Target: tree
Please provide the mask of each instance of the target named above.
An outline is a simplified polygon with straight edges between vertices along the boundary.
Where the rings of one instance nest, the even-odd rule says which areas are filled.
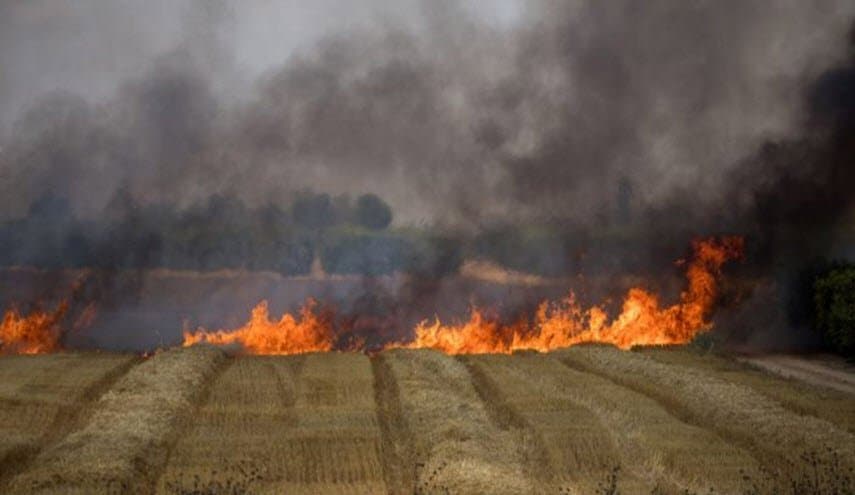
[[[316,194],[308,193],[302,195],[295,200],[292,209],[292,214],[296,223],[303,227],[314,230],[320,230],[330,226],[335,222],[334,208],[329,194]]]
[[[392,222],[392,211],[388,204],[374,194],[366,194],[359,197],[356,204],[355,219],[357,224],[371,230],[383,230]]]
[[[816,307],[816,326],[822,331],[827,342],[837,351],[850,357],[855,357],[855,265],[843,265],[816,279],[814,299]]]

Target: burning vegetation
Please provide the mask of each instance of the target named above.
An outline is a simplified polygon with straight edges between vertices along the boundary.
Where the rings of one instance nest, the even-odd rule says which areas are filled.
[[[430,348],[451,354],[508,353],[519,350],[535,350],[543,352],[587,342],[610,343],[624,349],[637,345],[681,344],[689,342],[696,334],[711,329],[709,317],[717,296],[717,280],[724,262],[742,256],[744,241],[739,237],[723,237],[693,241],[693,256],[686,266],[687,288],[681,293],[679,303],[663,307],[658,295],[640,287],[631,288],[626,294],[619,314],[610,319],[604,304],[584,308],[571,293],[565,300],[541,302],[533,317],[508,324],[489,316],[487,311],[473,306],[468,321],[444,325],[438,318],[432,323],[426,320],[416,326],[413,340],[406,342],[386,342],[383,347]],[[263,301],[253,309],[250,320],[239,329],[208,332],[204,329],[184,333],[184,346],[205,342],[220,345],[238,344],[248,354],[292,354],[339,349],[332,315],[314,310],[316,305],[312,300],[303,306],[297,318],[287,312],[277,321],[270,320],[267,302]]]
[[[745,338],[727,345],[766,350],[819,348],[817,327],[837,349],[852,350],[845,280],[820,285],[824,304],[814,311],[812,261],[853,258],[855,112],[855,37],[845,35],[852,8],[815,9],[795,4],[775,9],[706,5],[605,8],[597,1],[571,7],[535,2],[518,24],[490,28],[474,18],[458,23],[435,22],[425,33],[358,31],[320,38],[257,76],[241,75],[247,93],[233,100],[219,77],[240,67],[210,68],[210,47],[180,44],[134,67],[112,95],[86,96],[60,90],[21,106],[15,122],[0,122],[0,194],[8,201],[0,215],[0,269],[26,268],[57,272],[93,270],[122,275],[93,295],[105,315],[78,340],[94,347],[144,350],[175,341],[237,345],[249,353],[286,354],[326,350],[425,347],[452,353],[508,353],[521,349],[547,350],[585,342],[609,342],[619,347],[686,342],[710,327],[720,265],[741,251],[741,241],[722,239],[695,243],[695,256],[685,264],[687,287],[676,298],[634,281],[620,282],[626,294],[600,303],[601,293],[552,291],[573,278],[653,280],[697,232],[727,232],[745,236],[750,245],[741,320],[731,323]],[[41,297],[60,285],[43,276],[31,292],[4,275],[0,288],[3,322],[0,353],[41,352],[79,344],[64,337],[79,324],[90,327],[95,309],[73,298],[50,312],[61,296]],[[311,304],[278,320],[262,301],[240,328],[231,317],[265,299],[290,309],[309,294],[340,310],[339,319]],[[269,285],[216,280],[186,283],[184,272],[212,274],[225,270],[272,278]],[[162,270],[182,273],[172,285],[121,282],[129,272],[151,281]],[[434,10],[447,20],[467,18],[452,2]],[[199,329],[180,332],[187,315],[204,315]],[[29,18],[20,7],[3,18]]]
[[[609,343],[624,349],[639,345],[679,344],[688,342],[696,335],[711,328],[709,317],[717,297],[717,282],[724,262],[742,256],[744,242],[740,236],[694,240],[692,258],[684,266],[688,285],[680,294],[679,302],[665,307],[657,294],[639,286],[629,289],[616,316],[610,317],[605,303],[584,307],[572,292],[562,300],[541,302],[533,314],[506,324],[490,310],[473,306],[466,321],[445,324],[438,318],[422,321],[415,326],[412,338],[382,342],[380,348],[431,348],[451,354],[510,353],[519,350],[535,350],[543,352],[587,342]],[[318,303],[309,299],[296,315],[286,312],[277,320],[271,319],[267,301],[261,301],[252,311],[248,322],[236,329],[209,331],[204,328],[183,332],[183,346],[201,343],[239,347],[244,353],[285,355],[336,350],[365,350],[365,339],[343,339],[333,310],[319,307]],[[0,352],[27,354],[51,352],[60,349],[70,303],[64,299],[53,311],[37,308],[26,314],[15,308],[7,310],[0,326]],[[90,303],[76,318],[72,328],[90,325],[95,309]]]
[[[279,354],[283,355],[332,350],[334,338],[333,327],[329,315],[315,310],[316,303],[310,299],[300,310],[298,318],[286,312],[278,321],[270,320],[267,300],[260,302],[252,311],[250,320],[239,329],[210,332],[200,329],[194,333],[185,331],[183,346],[189,346],[202,342],[218,345],[238,344],[247,352],[253,354]]]
[[[572,293],[562,301],[541,303],[531,324],[524,322],[507,326],[485,317],[481,310],[473,307],[469,321],[460,324],[444,325],[438,319],[433,323],[423,322],[417,326],[415,341],[404,346],[411,348],[431,348],[454,354],[483,353],[508,353],[518,350],[532,349],[543,352],[586,342],[604,342],[625,349],[638,345],[682,344],[688,342],[696,335],[711,328],[707,318],[716,299],[716,280],[723,262],[741,256],[744,241],[736,236],[719,239],[696,240],[693,244],[694,256],[687,269],[688,288],[681,293],[679,303],[663,308],[657,295],[639,287],[631,288],[624,298],[620,313],[611,322],[603,305],[582,308]]]
[[[61,324],[69,308],[68,301],[63,301],[52,311],[37,308],[26,314],[15,308],[8,309],[4,314],[0,327],[0,354],[37,354],[51,352],[60,348],[60,340],[62,335]]]

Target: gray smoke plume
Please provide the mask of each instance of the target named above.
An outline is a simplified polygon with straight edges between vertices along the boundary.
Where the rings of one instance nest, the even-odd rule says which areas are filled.
[[[551,217],[589,221],[612,205],[619,180],[632,180],[637,202],[654,206],[679,188],[691,188],[701,199],[717,195],[738,160],[765,140],[792,132],[800,114],[800,93],[812,78],[836,59],[852,9],[846,2],[695,2],[676,5],[671,2],[551,2],[529,3],[511,26],[484,23],[473,10],[451,1],[415,4],[413,27],[401,19],[370,30],[343,30],[327,34],[312,46],[282,50],[289,54],[278,68],[272,62],[254,84],[233,82],[242,65],[235,56],[242,20],[260,17],[260,3],[190,3],[182,8],[122,7],[92,1],[73,8],[42,2],[3,5],[5,22],[11,27],[24,20],[43,30],[3,29],[3,73],[47,73],[58,93],[25,106],[2,149],[4,215],[22,214],[45,191],[69,198],[75,210],[97,216],[118,188],[124,187],[142,201],[162,200],[186,205],[215,193],[232,193],[251,201],[281,198],[304,187],[335,193],[383,192],[402,220],[474,224],[509,215],[523,219]],[[80,98],[73,65],[82,59],[102,60],[110,50],[130,75],[109,97],[93,89]],[[61,41],[76,27],[92,27],[86,14],[97,14],[99,51],[80,53]],[[3,112],[7,120],[21,94],[22,78],[4,75]],[[164,22],[160,32],[135,33],[121,24],[137,14]],[[64,59],[63,74],[30,59],[42,54]],[[52,37],[32,55],[27,50],[44,31]],[[97,80],[101,62],[90,62],[86,83]],[[32,87],[47,88],[51,85],[36,77]]]

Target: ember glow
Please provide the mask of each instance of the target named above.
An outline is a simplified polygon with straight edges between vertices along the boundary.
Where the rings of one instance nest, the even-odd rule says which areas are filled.
[[[310,300],[301,308],[297,317],[286,312],[277,322],[270,319],[267,301],[262,301],[252,310],[250,320],[240,328],[233,330],[223,330],[210,332],[201,327],[195,332],[184,332],[184,347],[203,342],[218,345],[226,345],[239,344],[245,352],[252,354],[274,354],[283,355],[332,350],[334,341],[333,327],[328,317],[317,311],[315,302]]]
[[[587,342],[609,343],[626,350],[636,345],[680,344],[689,342],[694,336],[711,328],[708,318],[717,296],[717,281],[722,266],[726,261],[742,256],[744,240],[738,236],[693,241],[693,257],[686,265],[687,288],[681,293],[679,303],[663,306],[658,295],[639,287],[631,288],[624,297],[620,313],[611,319],[603,304],[583,308],[572,293],[562,301],[542,301],[533,317],[509,324],[487,316],[489,312],[473,306],[467,321],[451,324],[423,321],[415,327],[413,341],[386,344],[385,348],[430,348],[453,354],[492,353],[509,353],[519,350],[535,350],[543,352]],[[333,319],[316,311],[314,302],[310,301],[301,309],[297,317],[286,312],[278,322],[270,320],[267,303],[263,301],[253,309],[250,321],[236,330],[209,332],[203,329],[184,333],[184,346],[202,342],[220,345],[239,344],[244,352],[255,354],[292,354],[333,350],[336,342]]]
[[[53,312],[37,309],[25,315],[16,308],[9,309],[4,313],[0,328],[0,354],[37,354],[57,351],[60,347],[60,340],[62,335],[61,323],[68,309],[68,302],[62,301]]]
[[[636,345],[682,344],[689,342],[694,336],[711,328],[711,323],[706,320],[715,301],[717,290],[716,280],[725,261],[741,256],[744,239],[736,237],[693,241],[693,257],[686,269],[688,287],[681,294],[679,303],[663,307],[657,295],[638,287],[630,289],[624,298],[621,312],[611,320],[602,305],[583,308],[576,300],[572,293],[562,301],[541,303],[532,321],[507,326],[485,317],[482,310],[473,307],[468,321],[456,324],[444,324],[437,319],[434,323],[422,322],[415,330],[415,340],[401,346],[409,348],[430,348],[453,354],[482,353],[510,353],[517,350],[536,350],[542,352],[588,342],[609,343],[626,350]]]

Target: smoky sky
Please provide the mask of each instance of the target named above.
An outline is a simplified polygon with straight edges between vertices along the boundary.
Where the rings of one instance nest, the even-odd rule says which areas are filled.
[[[79,216],[98,216],[120,188],[141,201],[188,205],[214,194],[235,195],[250,204],[288,202],[295,192],[308,188],[333,194],[377,192],[392,205],[398,224],[431,223],[476,227],[497,220],[563,220],[594,225],[614,204],[620,184],[631,184],[634,204],[654,211],[687,196],[699,208],[720,208],[741,168],[766,142],[798,138],[811,111],[805,95],[822,74],[847,60],[847,34],[855,9],[851,2],[751,1],[478,2],[432,1],[321,2],[314,8],[295,2],[250,1],[112,2],[91,0],[73,2],[3,2],[0,6],[0,189],[3,218],[22,216],[33,201],[48,192],[68,199]],[[757,173],[779,173],[760,166]]]

